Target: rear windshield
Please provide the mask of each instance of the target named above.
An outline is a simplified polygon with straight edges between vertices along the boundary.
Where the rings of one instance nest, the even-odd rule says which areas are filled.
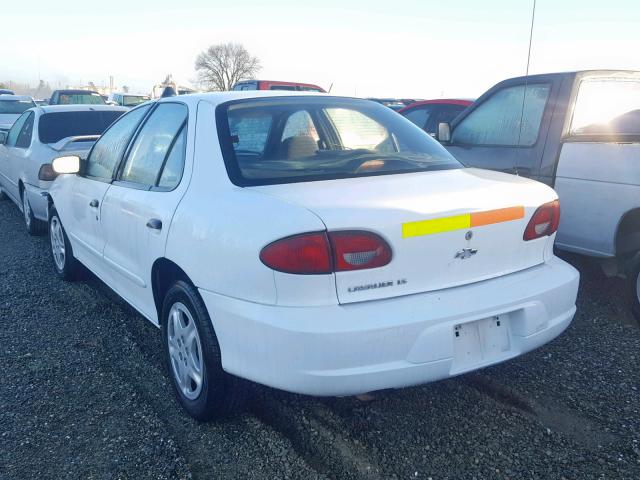
[[[65,93],[59,95],[58,104],[105,104],[105,102],[101,95],[94,93],[72,93]]]
[[[72,136],[91,135],[101,135],[111,123],[124,113],[120,111],[80,111],[76,112],[64,112],[46,113],[40,117],[38,127],[40,143],[56,143],[64,138]]]
[[[218,133],[228,172],[233,183],[245,186],[309,181],[461,168],[460,164],[437,142],[406,119],[380,104],[364,100],[320,97],[272,97],[228,102],[219,106],[217,110]]]
[[[133,107],[143,103],[150,100],[150,96],[141,96],[135,95],[137,96],[129,95],[124,95],[123,98],[122,102],[123,106]]]
[[[4,100],[0,100],[0,114],[20,114],[30,108],[36,106],[32,100],[6,100],[2,99]]]

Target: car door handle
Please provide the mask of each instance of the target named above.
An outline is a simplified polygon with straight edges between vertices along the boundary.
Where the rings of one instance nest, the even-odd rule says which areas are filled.
[[[162,228],[162,221],[158,219],[154,218],[152,218],[147,222],[146,226],[151,229],[157,230],[161,230]]]
[[[97,199],[93,199],[90,203],[89,206],[93,208],[98,208],[99,204],[99,201]]]

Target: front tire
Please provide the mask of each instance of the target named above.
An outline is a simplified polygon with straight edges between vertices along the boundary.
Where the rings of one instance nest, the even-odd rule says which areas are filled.
[[[27,231],[31,235],[39,235],[43,234],[46,230],[46,224],[43,222],[35,218],[29,202],[27,193],[23,188],[21,196],[22,203],[23,217]]]
[[[177,281],[168,291],[163,302],[162,315],[162,337],[165,361],[178,401],[188,414],[198,420],[203,421],[226,416],[238,410],[246,398],[246,385],[244,381],[225,372],[222,368],[220,347],[209,316],[203,301],[195,288],[185,281]]]
[[[61,221],[55,208],[51,208],[49,215],[49,232],[51,249],[54,266],[56,272],[59,277],[66,281],[71,281],[76,279],[79,275],[80,266],[78,262],[74,257],[70,242],[62,225]]]

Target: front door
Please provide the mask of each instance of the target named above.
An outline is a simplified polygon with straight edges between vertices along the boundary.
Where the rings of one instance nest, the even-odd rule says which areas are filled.
[[[523,79],[517,83],[509,83],[496,87],[472,106],[454,126],[450,143],[444,146],[461,162],[467,166],[489,169],[531,177],[537,177],[552,112],[550,99],[555,94],[552,81],[525,84]]]

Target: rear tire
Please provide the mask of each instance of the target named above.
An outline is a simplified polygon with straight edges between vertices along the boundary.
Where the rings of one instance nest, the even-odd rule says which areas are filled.
[[[80,263],[74,258],[71,245],[55,208],[51,208],[49,215],[49,232],[51,249],[53,262],[56,273],[59,277],[66,281],[73,281],[79,277],[80,269]]]
[[[21,197],[23,214],[23,218],[27,231],[31,235],[43,235],[46,231],[46,223],[39,220],[35,218],[31,209],[26,191],[23,189],[21,193]]]
[[[8,198],[6,194],[3,190],[1,186],[0,187],[0,201],[6,200]]]
[[[640,257],[638,257],[634,267],[632,267],[631,271],[628,278],[629,284],[630,295],[631,305],[632,311],[637,321],[640,323]]]
[[[165,296],[162,309],[162,338],[165,362],[177,399],[186,412],[195,419],[202,421],[224,417],[240,409],[246,400],[247,385],[244,381],[223,371],[221,363],[221,351],[208,312],[198,292],[191,284],[181,280],[171,286]]]

